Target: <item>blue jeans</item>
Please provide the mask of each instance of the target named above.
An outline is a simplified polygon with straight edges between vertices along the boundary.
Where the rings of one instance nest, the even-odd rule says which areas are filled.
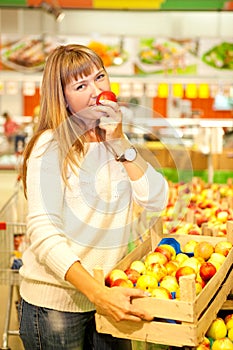
[[[131,341],[115,338],[110,335],[97,333],[95,326],[94,312],[75,313],[67,312],[62,312],[32,305],[22,300],[21,301],[19,307],[20,336],[24,346],[25,350],[131,350]]]

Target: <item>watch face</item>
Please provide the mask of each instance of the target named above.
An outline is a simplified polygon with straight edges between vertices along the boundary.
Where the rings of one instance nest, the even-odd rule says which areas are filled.
[[[136,149],[133,147],[130,148],[125,151],[125,159],[128,161],[134,161],[136,159],[137,153]]]

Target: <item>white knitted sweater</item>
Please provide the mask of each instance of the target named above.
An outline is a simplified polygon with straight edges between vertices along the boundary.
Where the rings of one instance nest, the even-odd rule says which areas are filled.
[[[71,170],[68,177],[70,187],[66,187],[61,177],[58,158],[58,149],[56,141],[49,143],[52,137],[52,133],[48,131],[41,135],[30,157],[28,164],[27,184],[28,198],[28,226],[27,233],[30,244],[23,256],[23,265],[20,271],[22,278],[20,289],[21,296],[29,303],[62,311],[81,312],[93,310],[94,306],[87,298],[64,279],[68,269],[75,261],[80,260],[83,266],[91,273],[96,265],[102,266],[106,275],[121,258],[126,254],[132,218],[132,210],[133,200],[150,211],[161,211],[166,204],[168,186],[163,177],[149,165],[144,176],[136,181],[130,181],[122,164],[115,161],[114,156],[106,148],[103,143],[90,143],[90,147],[80,167],[76,169],[76,175]]]

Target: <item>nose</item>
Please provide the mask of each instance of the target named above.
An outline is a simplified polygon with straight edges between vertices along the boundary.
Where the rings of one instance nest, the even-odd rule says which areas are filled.
[[[92,98],[96,98],[100,93],[101,91],[98,86],[97,84],[93,83],[91,87],[92,90],[91,95]]]

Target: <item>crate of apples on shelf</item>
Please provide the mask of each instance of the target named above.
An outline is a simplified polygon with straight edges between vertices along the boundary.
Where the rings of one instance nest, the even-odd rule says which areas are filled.
[[[126,321],[115,322],[112,318],[96,313],[96,324],[98,332],[111,334],[116,337],[173,346],[198,346],[202,341],[211,323],[227,298],[233,286],[233,271],[232,267],[233,257],[233,222],[227,222],[227,234],[223,237],[209,237],[201,235],[179,235],[175,234],[169,235],[163,233],[163,223],[160,217],[150,226],[150,236],[116,265],[108,275],[101,278],[108,287],[120,287],[139,288],[145,291],[148,295],[143,298],[133,299],[132,303],[146,310],[154,316],[154,321],[137,323]],[[101,275],[101,269],[94,273]]]
[[[164,232],[168,233],[187,234],[201,234],[215,236],[226,236],[226,225],[227,221],[233,220],[233,190],[232,179],[229,179],[227,184],[207,184],[198,178],[194,178],[191,183],[184,184],[182,183],[174,184],[170,183],[170,195],[167,206],[163,213],[164,228]]]

